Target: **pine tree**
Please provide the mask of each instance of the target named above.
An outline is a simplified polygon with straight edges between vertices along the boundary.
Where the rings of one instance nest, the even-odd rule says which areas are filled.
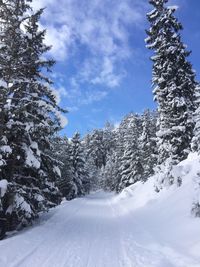
[[[198,153],[199,155],[200,153],[200,84],[197,84],[196,97],[196,104],[197,108],[194,114],[195,124],[194,133],[194,137],[193,137],[191,146],[193,151]],[[192,212],[195,216],[200,217],[200,173],[199,171],[194,179],[195,185],[195,194],[194,201],[192,209]]]
[[[156,133],[156,117],[157,117],[155,112],[150,112],[150,110],[145,110],[142,116],[142,134],[140,138],[139,139],[139,145],[141,157],[141,161],[144,171],[143,175],[145,180],[149,177],[154,173],[154,167],[156,166],[157,162],[157,154]]]
[[[56,183],[62,195],[62,197],[64,197],[68,200],[70,200],[74,198],[74,192],[76,191],[76,187],[73,181],[73,172],[71,154],[71,147],[70,142],[66,136],[62,137],[58,137],[52,139],[52,145],[53,149],[51,151],[50,155],[55,157],[58,163],[60,171],[60,178],[59,176]]]
[[[194,114],[195,125],[194,132],[194,136],[192,140],[192,145],[191,143],[192,150],[197,152],[200,153],[200,84],[197,84],[196,95],[196,105],[197,107]]]
[[[91,134],[87,134],[83,139],[82,141],[85,157],[85,162],[86,170],[88,174],[88,177],[90,185],[90,191],[96,191],[99,187],[98,179],[99,175],[99,170],[96,165],[94,155],[92,152],[92,148],[91,144],[92,140],[92,136]]]
[[[131,116],[127,117],[126,120],[126,125],[125,129],[126,129],[124,137],[124,150],[123,154],[121,158],[120,175],[120,179],[117,186],[117,192],[119,192],[125,188],[126,187],[134,183],[143,179],[143,167],[141,163],[141,159],[139,149],[139,138],[141,130],[141,124],[140,117],[136,114],[131,114]]]
[[[116,144],[115,143],[115,137],[114,126],[109,122],[108,121],[105,125],[104,129],[103,130],[103,141],[105,153],[106,161],[107,162],[109,155],[112,154],[112,153],[115,149]]]
[[[53,139],[53,149],[51,154],[54,154],[56,158],[59,163],[61,174],[62,175],[58,178],[57,183],[59,189],[62,194],[62,196],[69,200],[73,199],[83,194],[83,182],[81,178],[81,181],[78,172],[79,159],[81,155],[82,157],[82,149],[80,152],[80,136],[77,132],[72,139],[73,140],[68,140],[67,136],[61,137],[57,137]]]
[[[3,97],[0,101],[1,107],[0,114],[2,129],[1,146],[0,151],[4,151],[1,155],[1,165],[0,180],[5,179],[9,181],[8,191],[2,200],[4,217],[9,217],[9,225],[11,229],[21,225],[25,225],[38,215],[39,211],[44,211],[60,202],[61,197],[59,192],[55,185],[56,180],[59,175],[59,170],[55,160],[49,155],[50,143],[51,138],[57,131],[61,129],[61,119],[58,115],[62,110],[57,106],[56,99],[51,88],[52,83],[44,74],[47,70],[49,72],[55,61],[42,58],[43,54],[47,52],[50,48],[44,44],[45,31],[39,31],[39,20],[43,10],[33,13],[30,7],[30,0],[18,0],[14,1],[8,0],[0,2],[1,7],[0,16],[2,27],[1,33],[0,60],[0,73],[1,85],[0,89],[4,92]]]
[[[116,191],[117,184],[119,175],[120,163],[118,159],[117,155],[115,151],[113,151],[113,153],[108,157],[106,165],[102,172],[103,185],[103,189],[106,191]]]
[[[91,156],[85,157],[85,165],[86,171],[88,174],[87,180],[88,182],[89,191],[88,193],[92,191],[97,191],[95,190],[99,189],[99,179],[98,181],[99,173],[99,169],[97,169],[93,159]],[[86,156],[87,150],[84,150]]]
[[[95,129],[91,135],[90,137],[89,150],[90,155],[93,157],[95,164],[97,168],[97,169],[101,169],[103,165],[104,167],[106,163],[106,150],[104,140],[104,131],[100,129]]]
[[[85,155],[82,143],[81,142],[80,135],[77,131],[71,140],[71,153],[72,169],[73,181],[76,186],[75,198],[76,196],[80,196],[85,194],[85,193],[89,191],[89,183],[88,185],[89,179],[86,167],[85,159]]]
[[[154,96],[158,104],[159,122],[159,130],[157,133],[158,138],[159,156],[158,160],[159,164],[163,163],[166,159],[170,159],[173,165],[186,158],[190,150],[190,145],[193,134],[194,123],[192,118],[195,107],[195,89],[196,85],[194,72],[191,65],[187,60],[187,58],[190,54],[181,40],[180,31],[183,28],[181,24],[174,15],[176,7],[164,6],[169,1],[165,0],[152,0],[148,2],[155,7],[147,16],[151,26],[147,32],[148,36],[146,40],[148,48],[154,50],[155,54],[151,58],[153,62],[153,74]]]

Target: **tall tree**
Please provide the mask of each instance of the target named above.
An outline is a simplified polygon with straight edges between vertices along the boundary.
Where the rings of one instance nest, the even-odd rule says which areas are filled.
[[[51,88],[52,83],[46,75],[44,74],[50,70],[55,61],[46,59],[42,56],[51,48],[44,44],[45,31],[39,31],[39,20],[43,10],[33,13],[30,7],[31,0],[0,0],[0,21],[1,25],[0,38],[0,78],[1,80],[0,89],[3,95],[0,100],[1,136],[0,149],[1,153],[0,180],[5,179],[9,182],[7,191],[2,200],[2,206],[3,216],[10,218],[9,225],[13,225],[13,221],[15,221],[13,228],[17,226],[26,224],[34,218],[38,216],[38,212],[49,208],[59,203],[61,199],[59,192],[55,185],[55,181],[59,175],[59,171],[55,161],[48,153],[52,136],[61,128],[61,118],[59,114],[61,110],[56,103],[56,98]]]
[[[149,2],[154,8],[147,16],[151,26],[147,32],[148,36],[146,40],[147,46],[150,49],[154,50],[155,54],[151,58],[153,62],[153,84],[155,87],[153,93],[158,104],[159,122],[159,129],[157,133],[158,139],[159,154],[158,161],[161,165],[166,159],[170,159],[173,165],[186,158],[190,150],[190,145],[193,134],[194,123],[193,118],[193,113],[195,109],[195,89],[196,85],[195,78],[195,74],[190,63],[186,60],[190,54],[181,40],[180,31],[182,29],[182,25],[174,15],[176,7],[166,6],[168,0],[150,0]]]

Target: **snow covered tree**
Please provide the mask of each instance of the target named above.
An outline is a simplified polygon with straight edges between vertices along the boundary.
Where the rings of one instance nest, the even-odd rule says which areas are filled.
[[[195,109],[195,89],[196,85],[195,78],[195,74],[190,63],[187,61],[187,57],[191,54],[186,50],[186,46],[181,42],[180,30],[182,30],[182,25],[174,15],[177,8],[174,6],[166,6],[167,0],[150,0],[149,2],[154,8],[147,16],[151,26],[147,32],[148,36],[146,40],[147,48],[154,50],[155,54],[151,58],[153,62],[153,84],[155,87],[153,93],[158,104],[159,122],[159,129],[157,133],[158,139],[159,156],[158,159],[159,165],[166,161],[165,160],[170,158],[173,165],[186,158],[190,150],[190,145],[193,134],[194,123],[193,118],[193,113]]]
[[[118,182],[120,166],[120,163],[118,159],[117,154],[114,150],[113,153],[109,156],[105,166],[102,171],[103,187],[104,190],[109,191],[116,191],[116,187]]]
[[[99,129],[95,129],[91,135],[89,147],[90,152],[89,152],[92,157],[93,157],[96,167],[99,169],[103,166],[105,166],[106,162],[106,151],[104,141],[104,134],[103,130]]]
[[[53,149],[51,151],[50,155],[55,157],[58,163],[61,174],[58,178],[56,183],[63,197],[64,197],[69,200],[73,198],[74,198],[74,193],[76,190],[76,186],[73,181],[73,172],[71,156],[71,149],[70,142],[66,136],[62,137],[58,137],[52,139],[52,145]]]
[[[139,135],[141,131],[141,124],[140,117],[136,114],[131,114],[131,116],[127,117],[126,120],[126,125],[125,129],[126,129],[124,137],[124,151],[122,156],[120,160],[121,160],[120,173],[120,179],[117,186],[117,192],[119,192],[125,188],[126,187],[134,183],[143,179],[143,167],[141,163],[141,161],[139,149]]]
[[[191,146],[193,151],[198,151],[196,152],[200,153],[200,84],[197,84],[196,95],[196,105],[197,107],[194,114],[195,125],[194,132],[194,137],[193,137]]]
[[[154,167],[156,166],[157,162],[157,154],[156,133],[156,124],[157,114],[154,112],[149,111],[151,110],[145,110],[142,116],[142,134],[140,138],[139,136],[139,145],[141,157],[141,161],[144,171],[143,175],[145,180],[149,177],[154,173]]]
[[[74,193],[74,197],[83,195],[89,191],[89,176],[87,172],[85,160],[85,155],[83,146],[81,142],[80,135],[77,131],[71,140],[71,152],[70,156],[71,156],[72,167],[72,171],[73,183],[75,184],[76,188],[75,192]]]
[[[92,157],[90,156],[89,156],[85,158],[85,164],[86,170],[88,174],[88,179],[89,191],[96,191],[99,187],[99,183],[98,179],[99,175],[99,169],[97,169]],[[88,153],[86,152],[88,151],[84,150],[85,153]]]
[[[197,84],[196,97],[196,106],[197,106],[196,110],[194,114],[195,125],[194,132],[194,138],[193,136],[191,147],[193,151],[198,153],[199,155],[200,153],[200,84]],[[195,188],[195,192],[194,201],[192,209],[192,212],[195,216],[200,217],[200,172],[198,172],[196,176],[195,178],[194,176]]]
[[[108,121],[105,125],[104,129],[103,130],[103,143],[104,143],[106,162],[109,156],[114,150],[116,145],[115,141],[115,137],[114,126],[109,122]]]
[[[94,156],[93,152],[92,154],[91,137],[92,136],[91,134],[87,134],[83,139],[82,142],[84,150],[85,158],[86,169],[89,177],[90,187],[90,192],[91,190],[93,191],[97,190],[99,187],[98,179],[99,175],[99,168],[97,168]]]
[[[89,176],[90,176],[90,183],[93,184],[92,187],[93,190],[103,186],[102,176],[104,172],[104,169],[110,156],[113,152],[115,148],[116,144],[115,139],[114,126],[110,123],[108,121],[103,129],[94,129],[92,133],[85,136],[83,140],[84,149],[86,157],[85,158]]]
[[[91,168],[91,163],[86,165],[86,158],[84,148],[85,148],[80,137],[80,133],[76,133],[70,141],[66,136],[62,137],[57,137],[52,140],[53,144],[53,149],[51,154],[55,156],[57,160],[60,167],[61,175],[58,179],[57,182],[58,187],[63,196],[68,200],[70,200],[79,196],[89,193],[91,184],[89,172]]]
[[[83,140],[85,155],[86,164],[91,183],[93,183],[92,187],[94,191],[96,189],[102,186],[99,183],[101,179],[101,174],[102,168],[106,165],[107,155],[108,144],[106,136],[103,129],[96,129],[90,134],[86,135],[86,136]]]
[[[58,204],[61,200],[61,196],[55,184],[55,182],[60,174],[55,160],[50,156],[48,152],[51,146],[50,141],[52,137],[57,131],[61,129],[61,118],[59,115],[62,110],[58,106],[56,102],[56,98],[51,88],[52,81],[44,74],[50,70],[55,61],[44,58],[43,54],[47,52],[50,48],[44,44],[45,31],[39,31],[39,20],[43,10],[33,13],[30,7],[31,0],[2,0],[0,3],[0,24],[2,25],[0,33],[0,89],[3,94],[0,101],[1,134],[0,149],[1,153],[0,160],[1,164],[0,169],[0,180],[6,179],[9,182],[7,191],[2,200],[3,206],[2,208],[4,216],[9,219],[9,230],[18,226],[25,225],[38,215],[38,213]]]

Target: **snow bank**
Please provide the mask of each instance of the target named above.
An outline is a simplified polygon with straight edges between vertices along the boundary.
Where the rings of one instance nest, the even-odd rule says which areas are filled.
[[[169,257],[174,258],[174,264],[178,266],[179,259],[181,256],[183,261],[187,262],[188,258],[199,262],[199,265],[191,265],[191,260],[188,267],[196,266],[200,266],[200,218],[195,218],[191,211],[194,202],[199,201],[199,185],[197,181],[200,170],[200,158],[197,154],[191,153],[188,158],[172,169],[172,172],[175,178],[180,177],[182,180],[182,185],[180,186],[175,185],[165,188],[158,193],[155,191],[156,175],[152,177],[144,184],[139,182],[127,188],[120,194],[113,199],[113,202],[121,206],[121,215],[130,217],[130,221],[133,228],[135,222],[139,223],[147,232],[157,240],[156,245],[152,243],[151,246],[158,251],[160,250]]]
[[[146,183],[138,182],[126,188],[118,195],[113,199],[113,202],[118,202],[123,201],[126,208],[130,206],[129,205],[130,199],[131,201],[130,208],[131,210],[140,208],[146,205],[150,202],[158,200],[158,201],[162,198],[169,197],[170,194],[175,195],[183,192],[186,187],[189,195],[187,201],[188,207],[190,213],[192,203],[196,200],[196,196],[198,192],[198,188],[197,183],[198,173],[200,173],[200,157],[195,153],[191,153],[186,160],[183,161],[176,166],[174,166],[171,172],[175,180],[181,177],[182,184],[180,187],[176,185],[171,186],[164,188],[158,193],[156,191],[156,184],[158,177],[160,174],[152,176]]]
[[[154,184],[155,180],[153,176],[151,180],[150,178],[146,183],[138,182],[134,184],[129,187],[125,188],[119,195],[115,197],[113,201],[115,202],[119,202],[122,201],[122,203],[125,202],[124,205],[126,206],[126,210],[130,208],[131,210],[140,208],[144,206],[150,201],[158,198],[159,196],[160,195],[155,192]],[[131,203],[130,201],[131,198]]]

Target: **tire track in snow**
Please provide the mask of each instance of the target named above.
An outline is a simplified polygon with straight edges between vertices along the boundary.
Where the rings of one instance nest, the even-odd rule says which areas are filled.
[[[124,244],[124,239],[122,234],[122,230],[124,226],[121,221],[120,216],[119,206],[117,210],[116,205],[117,204],[110,202],[110,204],[113,211],[113,215],[116,219],[117,229],[118,227],[119,239],[119,246],[121,250],[122,255],[119,259],[119,267],[135,267],[135,266],[128,255],[126,250],[126,246]]]
[[[93,245],[92,244],[94,236],[96,229],[96,225],[91,214],[88,214],[88,208],[87,201],[83,199],[79,199],[76,204],[81,207],[75,215],[71,220],[66,223],[62,222],[60,227],[61,229],[54,241],[51,237],[51,245],[55,249],[47,253],[45,246],[38,251],[43,251],[46,255],[42,260],[40,259],[38,263],[40,267],[74,267],[76,266],[81,267],[85,267],[88,261],[89,254],[90,249]],[[37,256],[35,254],[34,258]],[[33,266],[38,266],[37,264]],[[25,265],[21,267],[26,267]],[[95,216],[95,212],[93,215]]]
[[[113,215],[113,211],[109,200],[105,199],[104,198],[103,202],[100,201],[96,203],[96,207],[94,204],[93,219],[90,223],[90,228],[93,224],[95,231],[91,231],[95,234],[91,237],[92,241],[89,248],[87,252],[88,255],[86,264],[82,267],[112,267],[110,266],[119,267],[119,259],[121,247],[120,249],[119,244],[119,239],[118,228],[115,227],[116,223],[115,218]],[[88,206],[93,205],[93,200],[88,201]],[[80,265],[75,265],[78,266]]]
[[[71,249],[72,246],[73,248],[73,240],[71,240],[69,234],[72,233],[76,233],[77,231],[76,223],[75,223],[79,217],[79,214],[82,209],[84,205],[83,204],[85,201],[82,199],[77,199],[77,203],[81,201],[82,205],[78,205],[78,207],[71,217],[68,219],[63,220],[63,213],[60,214],[61,219],[55,229],[53,229],[53,234],[51,234],[49,238],[39,247],[33,258],[38,258],[38,262],[34,262],[34,267],[40,266],[41,267],[64,267],[66,264],[66,258],[68,263],[68,265],[66,266],[70,267],[69,259],[73,256],[73,260],[78,258],[75,254],[70,255]],[[22,267],[26,267],[33,266],[28,264],[29,265],[19,266]],[[47,245],[48,242],[48,247]],[[75,243],[74,246],[76,245]]]
[[[33,266],[29,264],[30,258],[31,260],[34,256],[34,264],[36,264],[36,259],[34,255],[35,254],[40,250],[42,246],[46,246],[47,243],[49,238],[49,229],[54,229],[52,228],[54,220],[57,220],[56,217],[59,217],[59,209],[60,211],[62,207],[61,205],[49,221],[46,221],[41,227],[40,225],[33,228],[34,229],[27,230],[23,233],[18,236],[7,239],[6,240],[7,243],[12,243],[12,239],[14,242],[18,241],[19,247],[20,250],[20,241],[22,237],[22,235],[26,234],[27,238],[22,241],[27,244],[26,249],[26,251],[28,247],[31,243],[31,239],[35,242],[34,246],[30,248],[29,252],[24,253],[21,251],[17,252],[12,262],[10,263],[6,263],[6,267],[31,267]],[[78,213],[79,209],[82,207],[78,207],[75,205],[71,212],[67,217],[65,220],[65,222],[72,220],[76,213]],[[2,245],[1,243],[2,247],[0,246],[1,251],[3,251],[3,243]],[[40,264],[38,265],[32,265],[36,267],[40,266]],[[42,234],[41,236],[41,231],[43,228]],[[30,240],[27,240],[29,236]],[[23,254],[22,258],[21,254]]]
[[[0,247],[1,256],[0,261],[0,267],[148,267],[199,267],[199,264],[159,242],[147,226],[141,224],[141,220],[137,213],[130,213],[121,203],[113,201],[112,196],[108,194],[104,195],[98,192],[97,194],[89,197],[74,200],[58,207],[52,217],[44,223],[1,242]]]

